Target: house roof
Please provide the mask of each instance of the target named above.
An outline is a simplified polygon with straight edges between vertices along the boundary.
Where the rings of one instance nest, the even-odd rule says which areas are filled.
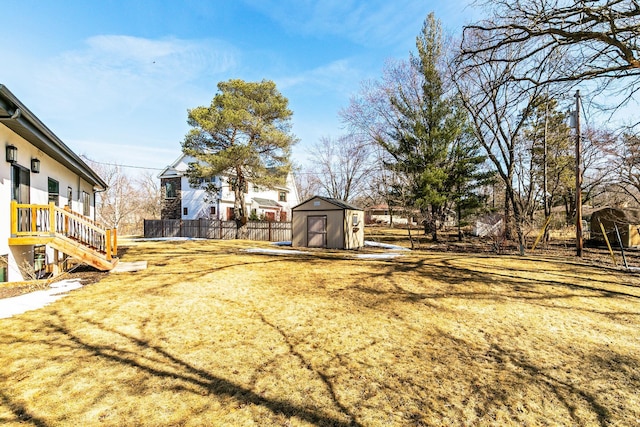
[[[0,83],[0,122],[44,153],[62,164],[98,189],[107,189],[107,184],[85,162],[68,147],[46,126],[5,86]]]
[[[160,179],[165,178],[172,178],[185,175],[189,163],[197,161],[194,157],[181,153],[177,159],[172,163],[164,168],[157,177]],[[295,190],[285,185],[275,185],[269,188],[276,190],[281,190],[289,192]],[[235,176],[233,172],[225,172],[218,174],[218,176],[231,177]],[[291,184],[295,186],[295,181],[291,179]],[[286,180],[289,181],[289,176]],[[295,189],[296,193],[297,189]]]
[[[331,198],[320,196],[314,196],[291,208],[294,210],[300,206],[314,199],[319,199],[323,200],[328,203],[332,204],[340,208],[350,210],[364,210],[360,208],[350,204],[342,200]]]
[[[252,200],[256,202],[259,206],[263,207],[267,207],[272,208],[270,207],[277,208],[281,208],[282,206],[277,202],[273,200],[261,198],[253,198]]]

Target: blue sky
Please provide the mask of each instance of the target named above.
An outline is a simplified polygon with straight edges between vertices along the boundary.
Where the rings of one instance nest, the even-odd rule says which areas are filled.
[[[293,131],[300,140],[293,153],[294,161],[304,164],[307,160],[307,149],[324,136],[338,136],[344,132],[337,112],[348,105],[350,95],[357,92],[362,81],[380,76],[385,60],[407,58],[427,14],[433,10],[447,32],[456,33],[477,14],[467,0],[357,0],[187,0],[179,1],[67,0],[53,1],[31,0],[0,0],[3,21],[1,83],[5,85],[75,152],[102,162],[160,169],[179,157],[181,141],[189,129],[186,121],[187,109],[209,104],[216,92],[218,82],[234,78],[255,81],[271,79],[289,100],[293,115]]]

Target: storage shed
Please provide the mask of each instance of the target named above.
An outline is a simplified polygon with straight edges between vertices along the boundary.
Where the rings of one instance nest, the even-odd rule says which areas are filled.
[[[612,244],[617,243],[614,224],[617,224],[623,247],[635,247],[640,246],[640,210],[636,209],[607,207],[593,212],[591,215],[591,239],[603,242],[604,240],[600,226],[602,224],[608,237]]]
[[[356,249],[364,246],[364,210],[340,200],[318,196],[315,196],[292,208],[292,246],[325,248],[332,249]]]

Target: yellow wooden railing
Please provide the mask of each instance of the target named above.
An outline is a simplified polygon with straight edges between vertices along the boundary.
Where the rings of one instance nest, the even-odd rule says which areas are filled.
[[[54,237],[59,234],[105,255],[107,260],[111,260],[117,253],[117,229],[105,229],[89,218],[71,211],[68,207],[62,208],[56,207],[53,202],[47,205],[27,204],[21,204],[11,201],[11,237]]]

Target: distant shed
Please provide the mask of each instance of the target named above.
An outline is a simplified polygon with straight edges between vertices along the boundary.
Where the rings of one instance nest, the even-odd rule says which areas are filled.
[[[636,209],[622,208],[613,208],[609,207],[594,211],[591,215],[591,240],[604,241],[599,223],[601,222],[609,239],[613,243],[617,243],[614,224],[617,225],[624,248],[625,247],[636,247],[640,246],[640,210]]]
[[[333,249],[357,249],[364,246],[364,210],[340,200],[318,196],[315,196],[292,208],[292,246],[305,247],[313,247]]]

